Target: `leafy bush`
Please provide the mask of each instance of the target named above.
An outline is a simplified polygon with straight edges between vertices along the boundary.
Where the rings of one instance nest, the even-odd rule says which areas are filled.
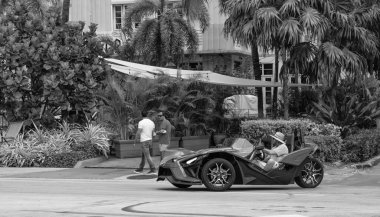
[[[350,135],[344,139],[343,144],[343,151],[342,149],[343,155],[342,159],[346,162],[362,162],[367,160],[379,154],[380,152],[380,131],[376,129],[372,130],[365,129],[367,130],[359,130],[357,133]]]
[[[92,151],[76,151],[60,153],[52,155],[46,158],[44,162],[39,166],[43,167],[47,167],[64,168],[73,168],[76,164],[79,160],[80,161],[96,157],[99,155],[94,150]]]
[[[80,130],[79,129],[75,130],[73,134],[73,138],[75,139],[76,143],[73,147],[75,149],[83,147],[93,146],[98,150],[105,156],[107,157],[107,154],[109,151],[110,146],[108,137],[108,133],[105,128],[99,125],[96,125],[88,124],[84,129]]]
[[[343,144],[343,142],[341,138],[336,136],[309,136],[305,137],[305,139],[306,143],[311,142],[317,144],[319,148],[317,152],[316,153],[316,157],[323,162],[333,162],[341,159],[341,152]]]
[[[67,110],[67,105],[77,108],[91,109],[96,101],[95,93],[103,84],[107,71],[111,70],[105,60],[98,57],[103,55],[103,46],[96,36],[96,24],[88,25],[89,31],[84,31],[85,22],[68,22],[64,25],[60,25],[60,11],[56,8],[51,8],[44,17],[36,16],[30,9],[25,1],[16,1],[20,4],[10,13],[6,13],[0,20],[0,66],[1,70],[0,77],[0,95],[5,99],[1,104],[17,119],[24,119],[43,116],[53,108],[59,107],[63,110]],[[49,118],[49,125],[54,119]]]
[[[95,125],[89,125],[82,130],[66,124],[62,124],[60,130],[43,130],[36,127],[25,135],[21,135],[11,142],[2,144],[0,147],[0,165],[12,167],[25,167],[45,165],[49,166],[63,164],[58,167],[65,167],[74,163],[59,162],[59,159],[70,158],[69,162],[91,158],[102,154],[106,156],[109,150],[109,146],[107,137],[107,133],[102,127]],[[72,154],[72,158],[68,156]]]
[[[33,166],[43,160],[43,156],[41,156],[41,153],[34,149],[32,148],[34,147],[29,144],[31,143],[23,143],[23,135],[16,137],[16,139],[11,143],[5,143],[0,146],[0,164],[4,166],[22,167],[26,167]]]
[[[259,138],[264,134],[274,134],[276,130],[280,130],[282,132],[286,134],[290,134],[295,130],[293,129],[299,128],[303,129],[304,135],[307,136],[315,136],[319,135],[328,136],[333,136],[340,137],[340,127],[332,124],[319,124],[312,121],[308,119],[294,119],[292,120],[259,120],[245,121],[241,123],[242,135],[248,139],[255,140]]]

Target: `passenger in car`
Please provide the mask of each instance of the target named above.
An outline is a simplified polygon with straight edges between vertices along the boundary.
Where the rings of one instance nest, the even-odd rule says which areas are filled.
[[[277,132],[273,135],[269,135],[274,139],[272,149],[265,149],[264,147],[263,151],[266,156],[264,160],[263,161],[267,164],[265,164],[263,169],[266,171],[277,168],[279,167],[279,163],[282,159],[286,155],[289,153],[288,146],[287,148],[285,140],[285,136],[282,132]]]

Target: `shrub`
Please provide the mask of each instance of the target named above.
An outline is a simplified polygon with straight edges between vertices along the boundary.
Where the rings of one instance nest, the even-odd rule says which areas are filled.
[[[73,138],[75,139],[76,143],[73,147],[75,149],[83,147],[93,146],[94,147],[98,150],[105,156],[107,157],[107,153],[109,152],[110,143],[109,145],[108,133],[105,128],[99,125],[96,125],[88,124],[85,128],[81,130],[77,129],[73,134]]]
[[[2,144],[0,151],[0,164],[5,166],[14,167],[25,167],[38,166],[43,163],[46,157],[52,154],[58,153],[70,150],[70,148],[61,141],[57,140],[54,140],[55,136],[53,134],[50,138],[47,133],[36,135],[33,133],[28,133],[28,136],[21,135],[17,137],[14,141],[7,143]]]
[[[72,126],[65,124],[58,130],[45,130],[35,127],[35,130],[32,130],[25,134],[18,137],[13,142],[2,144],[0,147],[0,165],[12,167],[27,167],[44,165],[53,166],[66,167],[69,165],[75,165],[76,162],[74,163],[59,162],[59,160],[64,160],[69,157],[69,162],[77,160],[77,161],[97,156],[102,154],[106,156],[109,150],[109,146],[107,136],[108,133],[102,127],[95,125],[88,125],[85,129],[81,130],[77,128],[71,129]],[[61,164],[64,166],[59,166]]]
[[[317,144],[319,148],[317,152],[316,153],[316,157],[323,162],[333,162],[341,159],[341,153],[343,142],[341,138],[336,136],[306,136],[305,138],[305,142],[311,142]]]
[[[243,136],[251,140],[255,140],[259,138],[264,134],[274,134],[277,129],[281,129],[281,133],[282,132],[286,134],[291,134],[295,128],[299,128],[303,129],[305,136],[315,136],[319,135],[330,136],[335,136],[340,137],[340,127],[332,124],[319,124],[312,121],[308,119],[295,119],[291,120],[259,120],[245,121],[241,123],[242,133]]]
[[[350,135],[344,139],[343,144],[343,151],[342,149],[343,155],[342,160],[346,162],[362,162],[367,160],[379,154],[380,152],[380,130],[375,129],[371,130],[365,129],[367,130],[360,130],[356,133]]]
[[[17,138],[13,141],[9,143],[5,143],[0,146],[0,164],[4,166],[17,167],[26,167],[33,166],[43,160],[43,156],[41,156],[41,153],[34,149],[32,145],[29,144],[31,143],[23,143],[23,135],[17,137],[15,137]]]
[[[40,166],[43,167],[68,168],[73,168],[76,164],[79,160],[80,161],[96,157],[99,155],[94,151],[73,151],[71,152],[67,152],[55,154],[48,157],[45,160]]]

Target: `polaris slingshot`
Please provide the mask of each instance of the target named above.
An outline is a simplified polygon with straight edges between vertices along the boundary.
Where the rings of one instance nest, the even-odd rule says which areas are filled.
[[[260,160],[264,158],[262,150],[263,146],[259,143],[256,147],[247,140],[242,138],[237,138],[228,147],[204,149],[195,152],[181,148],[169,151],[173,152],[165,157],[160,163],[157,181],[167,180],[176,187],[181,188],[187,188],[193,185],[200,185],[204,184],[208,190],[215,191],[223,191],[227,190],[233,185],[286,185],[295,183],[301,187],[306,188],[315,188],[321,183],[324,175],[323,165],[316,159],[311,156],[316,151],[317,147],[305,147],[288,154],[280,161],[278,167],[268,171],[264,170]]]

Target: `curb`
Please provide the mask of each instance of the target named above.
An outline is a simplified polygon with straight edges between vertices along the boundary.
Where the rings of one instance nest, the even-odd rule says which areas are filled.
[[[107,160],[107,158],[103,156],[101,157],[93,158],[81,161],[78,161],[76,164],[73,168],[84,168],[91,165],[95,165],[105,161]]]
[[[367,162],[352,165],[351,167],[358,169],[370,168],[371,167],[375,166],[380,163],[380,156],[376,156],[378,157],[375,157],[371,159],[366,161]]]

